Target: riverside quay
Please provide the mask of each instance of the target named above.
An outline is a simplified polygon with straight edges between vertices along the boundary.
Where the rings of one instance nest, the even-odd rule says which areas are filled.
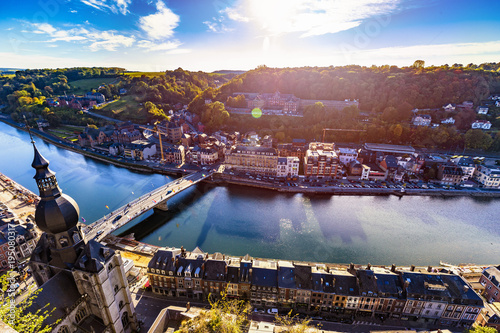
[[[399,269],[393,264],[391,268],[353,265],[340,265],[255,259],[247,255],[243,257],[234,257],[217,253],[210,255],[197,248],[191,252],[176,248],[160,248],[148,264],[149,283],[154,293],[181,299],[205,301],[210,297],[219,297],[224,291],[228,297],[249,301],[254,306],[274,307],[308,313],[312,311],[346,316],[353,315],[377,316],[381,318],[399,318],[405,320],[416,320],[421,319],[434,324],[468,328],[474,323],[484,306],[481,298],[462,277],[442,267],[436,268],[417,269],[413,266],[405,269]]]

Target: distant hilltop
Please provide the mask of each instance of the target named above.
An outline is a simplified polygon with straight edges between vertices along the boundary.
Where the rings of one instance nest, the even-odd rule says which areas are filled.
[[[219,71],[214,71],[211,73],[222,74],[234,74],[238,75],[248,72],[244,70],[217,70]]]
[[[21,70],[21,71],[26,69],[18,68],[0,68],[0,73],[13,72]]]

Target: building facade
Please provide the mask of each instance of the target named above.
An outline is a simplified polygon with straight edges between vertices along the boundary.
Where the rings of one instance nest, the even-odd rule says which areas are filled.
[[[278,154],[274,148],[270,148],[246,146],[233,146],[226,154],[225,163],[226,161],[226,168],[239,171],[270,176],[275,176],[277,170]]]

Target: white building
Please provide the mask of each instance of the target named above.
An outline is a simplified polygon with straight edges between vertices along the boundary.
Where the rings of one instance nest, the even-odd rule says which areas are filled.
[[[462,180],[465,181],[473,177],[476,167],[476,165],[471,157],[465,156],[460,156],[453,158],[450,160],[462,168],[463,176]]]
[[[491,124],[489,121],[483,120],[477,120],[473,122],[471,126],[472,129],[480,129],[487,130],[491,128]]]
[[[280,157],[278,158],[277,169],[277,177],[293,177],[298,176],[299,168],[300,161],[298,157]]]
[[[483,165],[478,165],[476,169],[473,177],[485,187],[491,187],[496,188],[500,187],[500,168],[496,167],[489,166]]]
[[[479,106],[476,108],[476,112],[479,114],[487,114],[489,110],[490,109],[486,106]]]
[[[340,161],[343,165],[346,165],[353,160],[356,160],[358,156],[358,152],[356,149],[348,148],[339,148],[337,154]]]
[[[441,124],[453,124],[455,123],[455,119],[452,117],[448,117],[450,118],[447,118],[441,121]]]

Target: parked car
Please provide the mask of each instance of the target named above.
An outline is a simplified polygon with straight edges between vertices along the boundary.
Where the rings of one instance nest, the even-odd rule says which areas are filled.
[[[273,315],[278,314],[278,310],[276,308],[272,308],[267,310],[268,314],[272,314]]]

